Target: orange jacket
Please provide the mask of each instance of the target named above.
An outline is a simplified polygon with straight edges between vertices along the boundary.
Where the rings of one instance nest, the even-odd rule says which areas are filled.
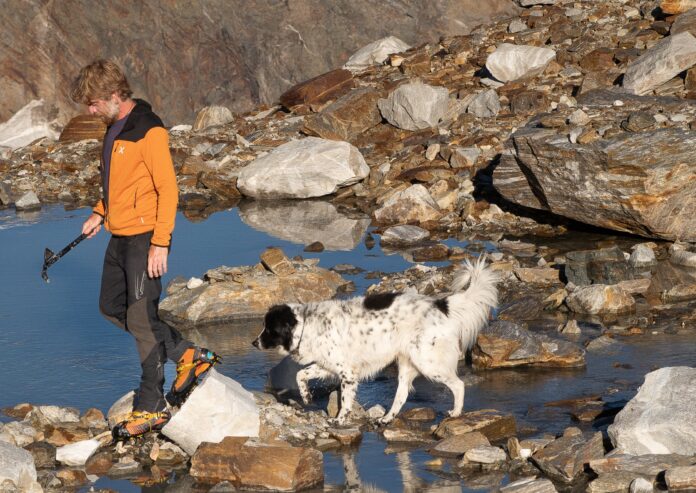
[[[130,113],[122,131],[115,139],[111,155],[108,185],[108,190],[104,190],[103,198],[98,202],[92,211],[104,217],[105,228],[113,234],[127,236],[153,231],[151,244],[166,247],[170,245],[178,201],[178,186],[169,148],[168,134],[161,121],[152,111],[150,105],[141,100],[136,100],[136,105]],[[101,164],[102,185],[104,189],[105,177],[104,162]]]

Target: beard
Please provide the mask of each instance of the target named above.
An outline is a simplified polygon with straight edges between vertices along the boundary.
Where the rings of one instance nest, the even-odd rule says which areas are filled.
[[[106,125],[109,126],[116,122],[119,114],[119,102],[115,98],[111,98],[106,105],[104,111],[99,114],[99,116]]]

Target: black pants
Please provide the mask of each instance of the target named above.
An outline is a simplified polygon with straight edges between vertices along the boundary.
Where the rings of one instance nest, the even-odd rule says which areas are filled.
[[[177,331],[158,318],[158,305],[161,292],[161,280],[149,278],[147,272],[148,255],[152,232],[131,236],[112,236],[106,250],[103,268],[99,303],[101,313],[110,321],[120,328],[128,331],[135,339],[140,358],[142,373],[140,385],[135,401],[134,410],[153,412],[161,411],[166,405],[163,394],[164,376],[164,365],[168,358],[176,362],[192,344],[182,338]]]

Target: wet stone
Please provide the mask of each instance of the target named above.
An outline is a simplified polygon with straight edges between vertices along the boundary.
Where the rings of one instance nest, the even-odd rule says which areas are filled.
[[[133,477],[142,471],[142,467],[140,463],[133,460],[129,460],[131,461],[120,462],[113,464],[107,473],[107,476],[114,479],[119,478],[124,478]]]
[[[639,478],[635,472],[617,471],[605,474],[602,474],[597,478],[590,482],[586,490],[589,493],[602,493],[624,491],[629,491],[632,483]],[[653,491],[651,483],[650,487],[650,491]]]
[[[80,486],[87,483],[88,479],[84,471],[77,469],[61,469],[56,472],[56,476],[61,482],[63,487],[73,487]]]
[[[12,202],[12,194],[10,186],[6,183],[0,182],[0,205],[10,205]]]
[[[415,225],[400,225],[387,228],[381,236],[380,241],[383,244],[392,244],[396,245],[403,244],[414,244],[426,240],[430,235],[428,231]]]
[[[338,441],[341,445],[346,446],[350,446],[358,444],[362,439],[362,433],[359,428],[332,428],[328,430],[331,437]]]
[[[55,466],[56,462],[56,447],[46,442],[35,442],[25,447],[32,455],[34,462],[36,468],[51,468]]]
[[[438,244],[430,246],[422,247],[417,249],[412,252],[414,262],[437,261],[446,260],[449,256],[450,249],[445,244]]]
[[[516,425],[514,416],[510,414],[504,414],[496,410],[490,409],[481,410],[464,413],[460,417],[452,418],[447,418],[440,423],[434,433],[437,438],[446,438],[476,431],[480,432],[491,442],[516,435]]]
[[[304,251],[307,252],[316,252],[316,253],[324,251],[324,246],[321,242],[317,241],[305,246]]]
[[[16,210],[21,211],[27,211],[36,210],[41,208],[41,203],[35,192],[31,191],[21,196],[20,198],[15,201],[15,206]]]
[[[480,445],[467,450],[464,455],[463,461],[468,463],[491,464],[498,464],[506,461],[507,457],[505,453],[501,448],[483,445]]]
[[[436,417],[436,413],[434,409],[427,407],[419,407],[415,408],[409,409],[400,413],[399,416],[401,418],[408,421],[427,422],[433,421]]]
[[[538,479],[534,477],[529,478],[525,478],[514,481],[505,486],[500,489],[500,493],[556,493],[557,491],[555,487],[551,481],[547,479]]]
[[[605,455],[601,433],[594,434],[581,434],[570,436],[564,436],[552,442],[532,456],[535,463],[543,472],[553,480],[570,483],[583,471],[585,464],[594,459],[601,458]]]
[[[113,465],[113,461],[112,452],[108,450],[104,450],[96,453],[88,459],[85,465],[85,470],[88,475],[102,476],[107,474]]]
[[[491,445],[488,440],[481,432],[471,432],[460,435],[456,435],[442,440],[428,451],[432,455],[446,457],[457,457],[461,456],[469,450],[476,447]]]

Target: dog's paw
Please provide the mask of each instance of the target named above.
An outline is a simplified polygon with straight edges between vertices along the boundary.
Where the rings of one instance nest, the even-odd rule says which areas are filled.
[[[392,422],[394,418],[393,416],[386,415],[376,420],[377,425],[381,426],[385,426]]]
[[[456,418],[461,416],[461,411],[457,411],[451,410],[446,413],[448,417],[452,418]]]
[[[310,393],[308,391],[305,395],[305,393],[301,393],[301,395],[300,395],[302,403],[306,406],[310,405],[312,401],[312,397]]]

